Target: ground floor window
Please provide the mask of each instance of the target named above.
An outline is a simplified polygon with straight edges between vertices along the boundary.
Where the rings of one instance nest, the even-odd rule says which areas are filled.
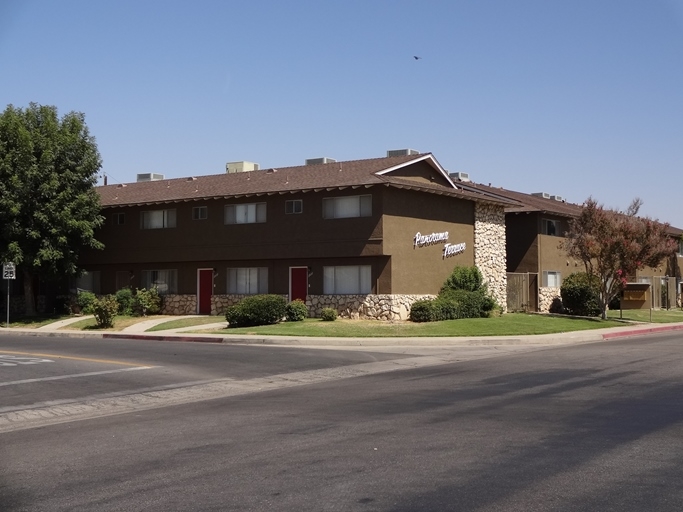
[[[268,293],[268,267],[251,267],[249,268],[227,268],[227,292],[230,294],[263,294]]]
[[[543,271],[543,287],[550,287],[559,288],[561,285],[561,273],[554,271]]]
[[[331,266],[323,268],[324,278],[324,294],[366,294],[371,293],[371,265],[358,265],[356,266]]]
[[[171,294],[177,294],[177,269],[168,269],[166,270],[142,270],[142,287],[148,289],[156,287],[160,295]]]
[[[81,276],[76,279],[76,285],[77,291],[86,291],[91,292],[96,294],[100,294],[100,271],[93,271],[85,273]]]

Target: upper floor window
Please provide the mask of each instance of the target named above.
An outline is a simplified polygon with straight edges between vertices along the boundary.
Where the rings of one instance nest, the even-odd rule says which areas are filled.
[[[193,207],[192,214],[192,219],[195,220],[204,220],[208,218],[208,207],[206,206],[199,206],[197,207]]]
[[[176,209],[167,209],[165,210],[145,211],[141,213],[141,229],[147,229],[174,228],[176,227]]]
[[[113,220],[113,224],[116,225],[121,225],[125,224],[125,213],[115,213],[112,218]]]
[[[168,269],[166,270],[142,270],[142,287],[148,289],[156,287],[160,295],[171,294],[177,294],[177,269]]]
[[[556,220],[544,219],[542,221],[542,234],[553,236],[561,236],[560,225],[560,221]]]
[[[226,224],[261,223],[266,222],[266,203],[252,203],[250,204],[243,204],[225,205],[224,221]]]
[[[227,292],[230,294],[263,294],[268,293],[268,267],[252,267],[250,268],[227,268]]]
[[[328,219],[362,217],[368,217],[372,215],[372,195],[361,195],[359,196],[354,196],[327,198],[323,198],[323,218]]]
[[[364,294],[371,293],[371,265],[358,265],[356,266],[329,266],[323,267],[323,275],[324,279],[323,290],[324,294]]]
[[[300,198],[296,200],[285,200],[285,214],[298,214],[302,213],[303,209],[303,202]]]
[[[678,248],[677,253],[678,255],[682,255],[683,257],[683,240],[679,240],[678,244]]]

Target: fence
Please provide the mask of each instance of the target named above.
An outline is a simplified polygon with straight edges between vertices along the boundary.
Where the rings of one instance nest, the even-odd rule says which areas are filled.
[[[538,311],[538,274],[532,273],[507,273],[507,310],[511,312],[520,311]]]

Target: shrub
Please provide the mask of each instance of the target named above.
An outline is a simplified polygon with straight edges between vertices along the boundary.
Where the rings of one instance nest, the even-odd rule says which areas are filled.
[[[488,317],[496,305],[495,300],[487,294],[485,287],[481,287],[478,291],[469,291],[462,289],[451,289],[443,291],[439,296],[438,300],[453,302],[457,305],[457,311],[453,317],[447,319]]]
[[[598,299],[599,295],[599,285],[595,278],[584,272],[578,272],[570,275],[563,281],[560,290],[563,305],[567,313],[571,315],[584,316],[598,316],[601,312]]]
[[[412,304],[409,317],[412,322],[429,322],[434,321],[435,317],[434,306],[434,300],[418,300]]]
[[[619,293],[611,299],[608,305],[608,309],[611,310],[620,310],[621,306],[621,293]]]
[[[552,300],[550,307],[549,305],[549,313],[558,314],[563,314],[565,313],[565,309],[562,302],[562,298],[556,297]]]
[[[226,313],[226,319],[230,327],[239,327],[265,325],[276,323],[280,321],[285,317],[287,302],[282,296],[269,294],[266,295],[257,295],[248,297],[236,304],[227,308]]]
[[[96,298],[91,305],[94,316],[98,327],[104,328],[109,327],[113,327],[113,321],[119,309],[119,303],[114,295],[107,295],[100,298]]]
[[[336,310],[333,308],[323,308],[321,312],[321,320],[324,321],[334,321],[336,320],[338,315]]]
[[[294,300],[286,305],[286,310],[285,314],[286,320],[290,322],[299,321],[303,321],[308,315],[308,308],[304,302],[299,299]]]
[[[135,313],[143,316],[158,314],[161,310],[161,298],[156,287],[153,287],[149,289],[137,289],[134,298],[133,306]]]
[[[76,300],[76,304],[80,309],[82,313],[88,314],[92,314],[92,306],[94,302],[97,298],[95,294],[91,292],[87,291],[82,291],[77,293]]]
[[[131,316],[133,313],[134,301],[135,301],[132,289],[126,287],[117,291],[115,297],[118,304],[118,310],[119,314]]]
[[[472,292],[481,290],[485,287],[483,283],[483,278],[479,269],[475,266],[470,266],[466,267],[462,266],[456,266],[450,276],[448,277],[441,290],[442,292],[446,290],[464,290]]]

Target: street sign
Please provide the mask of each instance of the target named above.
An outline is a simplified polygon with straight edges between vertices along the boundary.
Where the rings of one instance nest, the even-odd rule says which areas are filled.
[[[3,279],[12,280],[16,279],[16,268],[13,262],[8,262],[3,264]]]

